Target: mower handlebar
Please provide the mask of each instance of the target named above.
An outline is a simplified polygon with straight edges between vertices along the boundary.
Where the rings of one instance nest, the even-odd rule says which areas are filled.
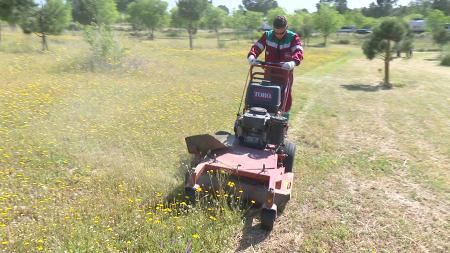
[[[292,71],[293,70],[289,70],[282,67],[283,64],[287,62],[270,62],[266,61],[256,60],[256,64],[251,66],[252,70],[254,66],[255,67],[259,67],[263,69],[273,69],[282,70],[288,72]]]

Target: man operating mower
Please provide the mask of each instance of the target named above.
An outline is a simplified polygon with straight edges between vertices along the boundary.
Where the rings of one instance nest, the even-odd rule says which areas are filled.
[[[259,40],[252,46],[248,55],[248,61],[251,66],[257,64],[256,58],[265,50],[265,61],[272,63],[280,63],[282,68],[288,70],[293,70],[294,67],[299,65],[303,59],[303,47],[299,36],[295,33],[289,30],[288,29],[288,23],[286,17],[282,16],[277,16],[273,23],[273,30],[265,32]],[[289,92],[286,104],[286,117],[289,118],[289,113],[292,103],[292,97],[291,92]],[[267,78],[273,82],[277,82],[276,78],[267,75]],[[293,71],[290,71],[290,80],[293,81]]]

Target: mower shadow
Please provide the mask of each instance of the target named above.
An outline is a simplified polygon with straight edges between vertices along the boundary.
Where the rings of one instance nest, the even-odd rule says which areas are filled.
[[[255,222],[255,219],[259,219],[261,209],[255,208],[249,208],[244,217],[244,225],[242,233],[242,236],[240,240],[239,245],[235,252],[239,252],[244,251],[249,248],[257,245],[265,240],[272,232],[264,229],[263,230],[259,221]],[[286,206],[287,202],[278,207],[278,215],[281,216]],[[276,227],[276,222],[275,225]]]
[[[245,250],[262,242],[270,235],[270,231],[267,231],[261,228],[261,225],[258,223],[254,224],[254,220],[259,216],[260,209],[249,209],[244,217],[244,225],[242,233],[242,237],[240,240],[239,245],[235,252],[240,252]]]
[[[378,91],[386,89],[382,84],[377,85],[363,84],[343,84],[345,85],[341,85],[341,87],[347,90],[352,91],[356,91],[373,92],[378,92]]]

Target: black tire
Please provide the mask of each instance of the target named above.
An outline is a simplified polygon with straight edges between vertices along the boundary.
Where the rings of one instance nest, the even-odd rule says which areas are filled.
[[[215,135],[230,135],[232,134],[226,131],[221,131],[223,130],[215,132]]]
[[[271,231],[273,228],[276,217],[276,211],[271,209],[262,209],[261,212],[261,228],[268,231]]]
[[[289,141],[286,141],[285,144],[284,150],[287,155],[287,156],[284,160],[283,164],[285,168],[285,172],[292,172],[293,170],[294,160],[295,162],[296,145],[293,143]]]

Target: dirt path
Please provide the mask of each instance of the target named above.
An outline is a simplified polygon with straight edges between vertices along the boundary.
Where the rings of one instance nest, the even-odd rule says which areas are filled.
[[[450,197],[449,192],[450,152],[450,125],[449,90],[450,71],[446,68],[436,66],[436,62],[426,60],[433,55],[418,55],[412,60],[396,60],[393,64],[393,82],[398,85],[392,90],[382,90],[376,81],[381,79],[382,74],[376,70],[383,65],[376,61],[369,62],[360,56],[343,64],[327,66],[297,78],[297,93],[306,97],[301,110],[292,123],[290,134],[298,146],[295,193],[285,211],[279,218],[272,233],[267,233],[259,229],[257,215],[250,215],[244,231],[237,236],[238,246],[232,251],[239,252],[445,252],[450,251]]]

